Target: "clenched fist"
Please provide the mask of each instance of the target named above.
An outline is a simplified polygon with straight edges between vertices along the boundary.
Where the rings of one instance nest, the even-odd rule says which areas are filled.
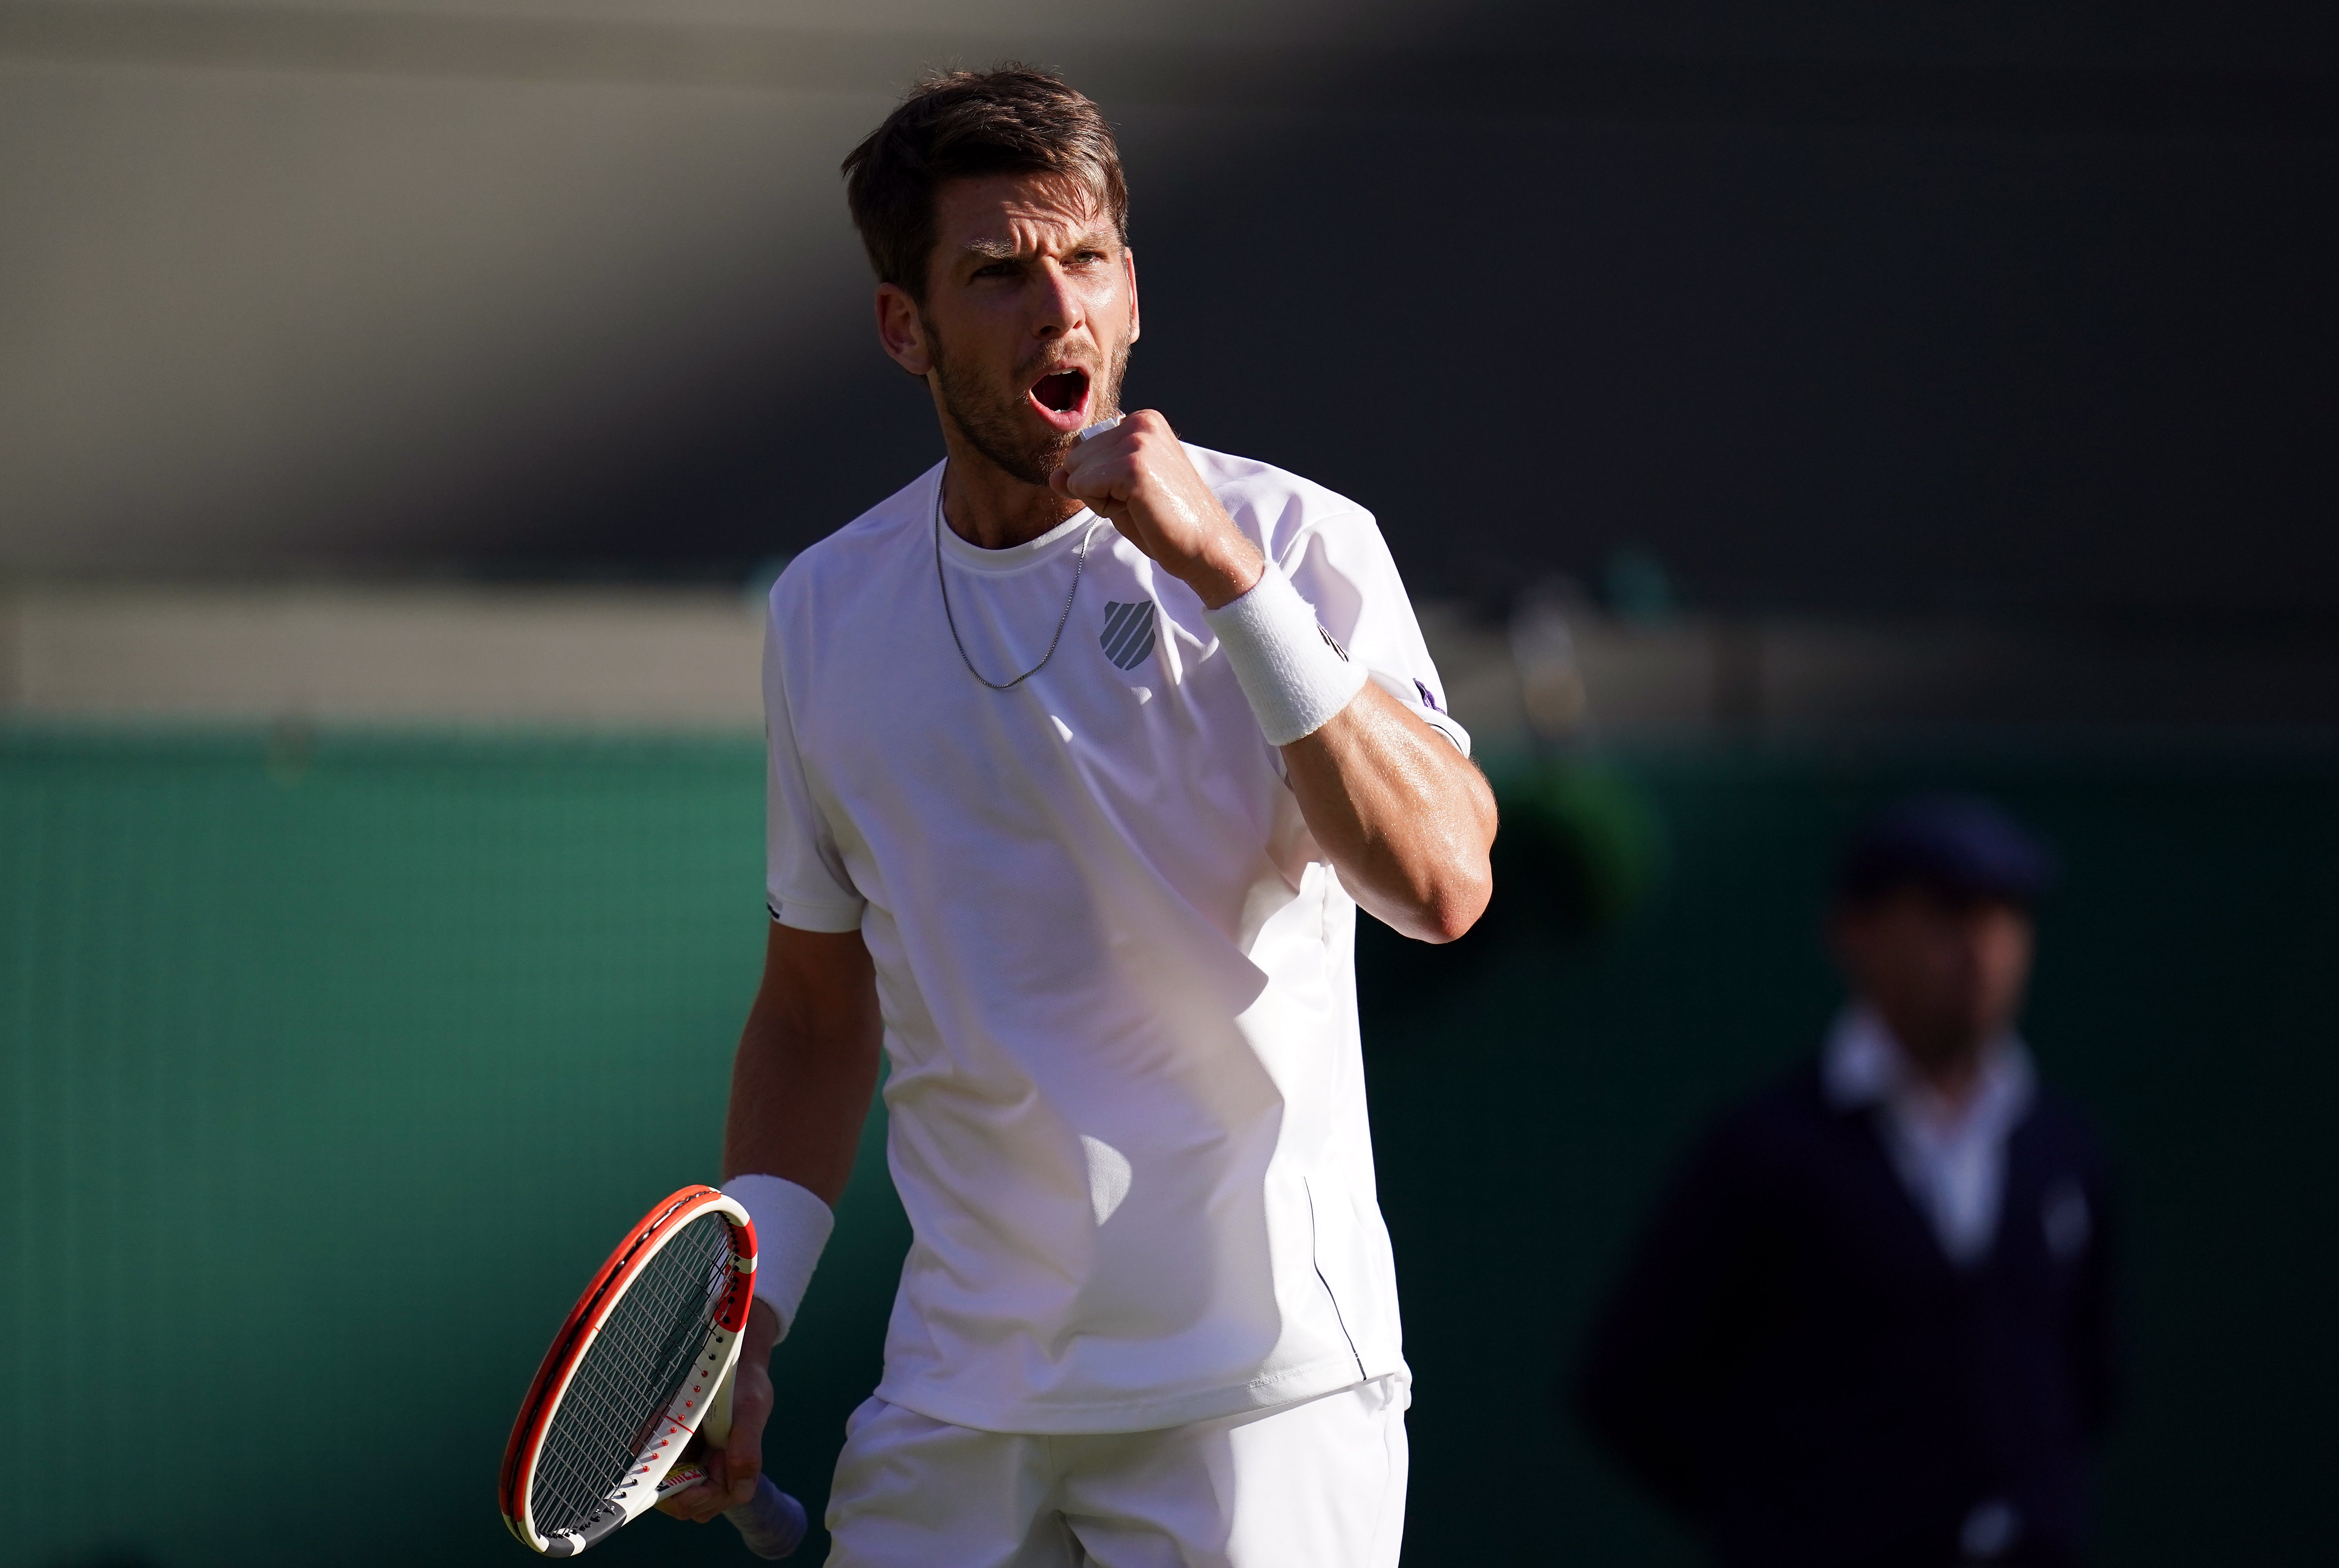
[[[1119,425],[1075,444],[1050,477],[1050,487],[1060,495],[1078,500],[1111,523],[1144,554],[1195,591],[1206,608],[1216,609],[1248,592],[1265,570],[1259,550],[1240,532],[1193,467],[1166,419],[1150,409],[1128,415]]]

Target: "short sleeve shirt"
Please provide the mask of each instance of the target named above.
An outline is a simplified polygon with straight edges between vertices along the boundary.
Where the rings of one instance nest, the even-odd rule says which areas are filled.
[[[954,1425],[1031,1434],[1142,1430],[1302,1399],[1403,1367],[1393,1267],[1375,1191],[1354,998],[1353,904],[1311,834],[1192,593],[1090,512],[1009,550],[980,550],[938,524],[939,466],[794,562],[773,589],[765,679],[770,737],[768,896],[775,919],[808,931],[860,931],[875,964],[888,1054],[889,1165],[914,1232],[889,1332],[881,1397]],[[1269,466],[1189,447],[1206,482],[1377,684],[1466,750],[1393,561],[1370,515],[1340,496]]]

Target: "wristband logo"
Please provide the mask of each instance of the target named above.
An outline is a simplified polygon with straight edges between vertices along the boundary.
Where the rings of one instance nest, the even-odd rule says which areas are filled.
[[[1156,639],[1156,610],[1152,600],[1131,603],[1107,601],[1103,628],[1099,638],[1101,649],[1111,664],[1123,670],[1132,670],[1152,653]]]

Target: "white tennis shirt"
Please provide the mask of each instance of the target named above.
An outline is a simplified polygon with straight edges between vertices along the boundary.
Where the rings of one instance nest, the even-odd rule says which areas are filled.
[[[1083,539],[1090,550],[1053,657],[1012,691],[978,685],[953,644],[936,567],[939,466],[794,560],[773,587],[765,677],[770,742],[768,892],[775,919],[801,930],[862,932],[874,962],[888,1050],[889,1168],[914,1230],[889,1330],[881,1397],[941,1421],[1004,1433],[1067,1434],[1151,1429],[1308,1397],[1403,1368],[1393,1262],[1376,1194],[1353,991],[1354,905],[1316,843],[1192,593],[1088,511],[1024,546],[983,551],[941,528],[940,570],[967,657],[1000,683],[1040,663],[1061,623]],[[1204,480],[1378,684],[1463,746],[1397,573],[1371,516],[1336,494],[1266,465],[1188,447]]]

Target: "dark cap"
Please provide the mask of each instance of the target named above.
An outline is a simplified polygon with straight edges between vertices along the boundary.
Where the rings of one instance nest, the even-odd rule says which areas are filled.
[[[1909,884],[1929,887],[1956,897],[2002,899],[2029,907],[2055,885],[2059,867],[2047,847],[1990,803],[1970,796],[1935,794],[1909,799],[1871,819],[1850,841],[1839,867],[1835,891],[1843,899],[1860,902]]]

